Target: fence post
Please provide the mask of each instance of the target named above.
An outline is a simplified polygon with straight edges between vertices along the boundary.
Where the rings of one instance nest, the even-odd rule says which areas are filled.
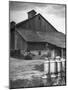
[[[62,60],[60,63],[60,77],[62,78],[63,71]]]
[[[48,85],[51,86],[53,82],[52,81],[50,68],[50,59],[49,57],[48,69],[47,80]]]
[[[58,69],[57,60],[55,63],[55,72],[57,78],[58,75]]]
[[[50,82],[51,82],[51,78],[50,67],[50,58],[48,58],[49,61],[48,66],[48,72],[47,77]]]
[[[50,74],[50,61],[49,59],[48,68],[48,74]]]
[[[65,75],[65,84],[66,82],[66,59],[65,62],[65,73],[64,71]]]

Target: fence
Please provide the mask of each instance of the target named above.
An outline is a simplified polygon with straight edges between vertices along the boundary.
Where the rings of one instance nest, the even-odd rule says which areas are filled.
[[[44,62],[44,75],[50,75],[52,77],[56,77],[61,76],[61,78],[64,74],[62,73],[66,73],[66,63],[65,59],[59,59],[61,60],[54,59],[56,60],[48,60]]]

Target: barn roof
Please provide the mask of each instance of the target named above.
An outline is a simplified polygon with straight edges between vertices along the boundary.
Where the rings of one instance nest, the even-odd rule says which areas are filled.
[[[55,45],[62,48],[65,48],[65,37],[66,35],[62,33],[57,31],[44,17],[40,14],[38,14],[36,15],[31,18],[21,22],[17,24],[16,25],[17,32],[28,42],[47,42],[51,44]],[[46,28],[44,32],[42,32],[41,28],[39,31],[35,30],[33,30],[29,28],[25,29],[27,28],[23,28],[23,24],[25,24],[26,27],[26,23],[30,23],[31,21],[32,20],[37,18],[35,17],[40,17],[46,22],[48,26],[47,27],[47,31]],[[50,28],[49,29],[49,27],[50,27]]]
[[[63,33],[55,32],[45,32],[47,33],[35,31],[22,29],[17,30],[17,32],[28,42],[47,42],[51,44],[56,45],[58,47],[65,48],[65,35]]]

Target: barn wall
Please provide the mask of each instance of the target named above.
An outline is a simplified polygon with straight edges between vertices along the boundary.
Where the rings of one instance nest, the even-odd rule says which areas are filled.
[[[51,45],[50,43],[49,48],[51,53],[51,57],[54,58],[57,56],[61,56],[61,48],[54,45]]]
[[[40,49],[41,53],[41,55],[46,54],[48,54],[52,57],[50,58],[55,58],[57,56],[61,56],[61,48],[55,46],[50,44],[46,43],[39,42],[41,43],[37,42],[30,42],[29,44],[28,42],[28,46],[29,50],[30,50],[35,53],[35,51],[38,55]],[[46,45],[48,44],[48,46]]]
[[[39,30],[40,28],[39,22],[40,23],[38,19],[38,17],[34,17],[36,18],[31,19],[26,22],[25,22],[19,26],[23,27],[22,28],[35,30]]]
[[[52,31],[50,32],[55,31],[56,31],[54,27],[46,20],[44,18],[40,17],[40,20],[41,24],[40,22],[41,31]]]
[[[14,29],[10,31],[10,49],[15,49],[15,30]]]
[[[66,49],[64,47],[63,52],[63,57],[66,58]]]
[[[18,51],[18,49],[22,50],[26,50],[27,48],[27,44],[25,40],[20,36],[18,32],[15,32],[15,49],[17,49]]]
[[[23,29],[27,29],[37,31],[55,31],[55,28],[46,20],[39,14],[40,15],[38,15],[31,19],[23,22],[24,23],[20,23],[18,26],[19,28],[22,27]]]
[[[28,46],[29,50],[45,50],[45,47],[46,43],[36,42],[28,42]]]

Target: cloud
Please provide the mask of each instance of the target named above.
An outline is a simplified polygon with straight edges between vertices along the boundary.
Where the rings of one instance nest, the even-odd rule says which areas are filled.
[[[35,12],[42,14],[40,15],[44,16],[44,18],[45,18],[58,30],[62,32],[66,31],[65,30],[65,12],[66,6],[62,4],[53,4],[41,3],[37,3],[23,2],[10,1],[9,5],[10,9],[10,21],[12,21],[12,20],[16,22],[17,23],[22,21],[28,18],[27,13],[29,11],[33,9],[37,11]]]
[[[63,4],[54,4],[40,3],[34,3],[26,2],[22,2],[10,1],[9,5],[10,9],[10,11],[28,11],[32,9],[35,9],[36,11],[36,8],[39,8],[43,10],[43,9],[46,10],[47,8],[47,13],[50,14],[52,14],[62,18],[63,17],[65,17],[65,5]],[[45,10],[45,12],[46,12],[46,11]]]
[[[44,3],[39,4],[41,3],[36,3],[24,2],[20,2],[10,1],[9,6],[10,6],[10,10],[13,10],[18,11],[31,9],[37,7],[47,7],[47,4],[42,4]]]
[[[59,17],[65,17],[65,7],[66,9],[65,5],[50,5],[47,13],[55,15]]]

